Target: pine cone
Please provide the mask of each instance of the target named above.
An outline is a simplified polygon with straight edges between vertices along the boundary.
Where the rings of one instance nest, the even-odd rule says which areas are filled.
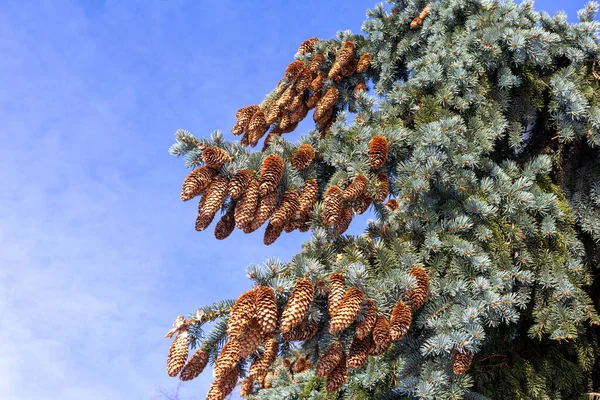
[[[333,184],[327,191],[324,198],[324,205],[325,209],[324,216],[324,220],[327,225],[334,225],[340,217],[342,207],[343,199],[343,193],[341,189]]]
[[[455,374],[461,375],[467,372],[470,368],[473,358],[473,353],[470,352],[462,353],[455,349],[452,354],[452,368]]]
[[[279,237],[281,234],[283,230],[283,226],[277,227],[273,226],[270,222],[265,231],[264,235],[263,242],[266,246],[270,245],[276,241]]]
[[[282,132],[287,130],[291,124],[290,114],[287,112],[281,117],[279,124],[279,126],[282,130]]]
[[[228,193],[231,199],[235,200],[239,199],[248,186],[253,177],[253,173],[247,169],[243,169],[235,173],[229,182],[228,187]]]
[[[256,318],[253,318],[247,326],[243,333],[239,336],[238,340],[240,344],[239,351],[239,355],[241,358],[245,358],[252,354],[253,352],[257,350],[259,346],[262,342],[261,328]]]
[[[207,166],[203,166],[196,169],[189,174],[185,179],[182,186],[182,191],[180,197],[182,201],[187,201],[197,196],[205,189],[209,186],[212,180],[217,173],[216,170]]]
[[[287,110],[290,103],[294,97],[296,97],[297,93],[296,89],[292,86],[289,86],[285,91],[279,99],[277,99],[276,104],[283,110]]]
[[[352,182],[343,192],[343,196],[344,200],[352,201],[356,199],[359,195],[363,193],[366,188],[368,183],[367,179],[364,175],[357,173],[354,178]]]
[[[192,356],[189,360],[185,365],[181,371],[180,378],[183,381],[188,381],[193,379],[200,375],[206,366],[208,362],[209,358],[209,353],[203,349],[198,349]]]
[[[393,341],[400,340],[408,331],[412,322],[412,312],[410,308],[401,300],[395,305],[395,306],[392,312],[390,320],[390,336]]]
[[[348,65],[354,58],[354,49],[355,47],[353,42],[351,41],[346,41],[344,44],[337,57],[336,60],[342,67]]]
[[[282,133],[289,133],[293,132],[296,128],[298,124],[299,123],[291,123],[291,115],[290,117],[290,122],[286,128],[282,130]]]
[[[277,190],[277,188],[282,178],[284,170],[284,163],[282,157],[276,154],[270,154],[264,159],[259,180],[260,186],[260,195],[264,196]]]
[[[426,5],[419,15],[411,21],[410,28],[414,30],[415,29],[417,29],[421,27],[425,19],[429,14],[430,12],[430,6]]]
[[[369,336],[373,330],[377,319],[377,308],[373,300],[369,299],[366,303],[366,312],[363,320],[357,323],[355,333],[357,338],[362,340]]]
[[[367,361],[369,356],[369,352],[374,345],[371,337],[367,335],[367,337],[363,339],[359,339],[356,337],[353,339],[346,362],[347,368],[352,369],[358,369],[362,367]]]
[[[315,373],[317,377],[323,377],[329,375],[341,361],[344,355],[343,348],[339,342],[333,342],[329,347],[323,354],[319,359],[315,368]]]
[[[233,161],[231,157],[225,150],[215,146],[210,146],[205,149],[202,153],[202,158],[206,166],[219,170],[223,164]]]
[[[284,113],[285,107],[284,105],[277,103],[279,102],[275,102],[271,104],[271,105],[265,119],[267,124],[272,124],[279,119],[282,114]]]
[[[244,233],[250,233],[255,231],[267,221],[271,216],[275,210],[277,203],[277,199],[278,195],[276,191],[271,193],[260,197],[255,217],[249,227],[244,228]]]
[[[226,212],[216,224],[214,234],[216,239],[223,240],[227,238],[233,231],[235,227],[234,211],[231,209]]]
[[[303,170],[307,168],[312,162],[314,158],[315,154],[314,148],[309,144],[305,143],[305,144],[300,145],[297,151],[292,159],[292,163],[294,167],[298,170]]]
[[[308,370],[307,366],[309,362],[305,357],[301,357],[294,363],[293,370],[295,373],[299,373],[304,372],[307,368]]]
[[[206,400],[223,400],[232,392],[236,385],[240,372],[240,368],[239,364],[228,370],[227,374],[214,380],[209,389]]]
[[[314,45],[320,40],[316,37],[314,37],[303,41],[298,50],[299,55],[300,54],[304,54],[312,52],[314,49]]]
[[[346,292],[336,308],[333,315],[331,316],[329,329],[330,333],[334,334],[338,333],[347,328],[356,320],[361,311],[364,298],[364,293],[357,288],[351,287]]]
[[[311,91],[316,92],[321,92],[324,82],[325,78],[326,78],[325,74],[321,73],[319,73],[311,82],[309,88]]]
[[[296,341],[305,341],[311,339],[318,331],[318,321],[313,319],[309,320],[305,319],[301,324],[292,329],[288,332],[282,335],[285,341],[289,342]]]
[[[393,211],[397,210],[399,208],[399,204],[397,200],[393,199],[389,199],[384,205]]]
[[[302,96],[304,95],[304,91],[308,89],[310,84],[312,80],[312,75],[310,70],[305,68],[301,72],[299,77],[296,82],[296,89],[298,93],[298,95]],[[291,104],[290,109],[291,110],[296,109]]]
[[[286,69],[284,77],[288,82],[290,82],[294,81],[305,67],[304,62],[300,60],[296,60],[296,61],[291,62]]]
[[[237,111],[236,115],[237,121],[231,132],[235,135],[239,135],[243,133],[247,130],[253,115],[261,109],[256,105],[249,105],[251,106],[244,107]]]
[[[338,364],[333,370],[327,377],[326,382],[326,390],[331,393],[338,392],[345,383],[347,379],[347,374],[346,357],[344,353],[342,353],[342,358]]]
[[[198,231],[202,231],[208,227],[212,222],[214,218],[215,214],[211,215],[203,215],[205,214],[199,212],[196,219],[195,224],[195,230]],[[203,204],[202,202],[199,204]],[[201,208],[199,205],[199,209]]]
[[[256,290],[256,317],[261,329],[261,333],[263,336],[267,336],[273,333],[276,329],[278,316],[278,310],[274,292],[270,287],[263,286]]]
[[[338,89],[335,87],[331,87],[323,96],[318,102],[316,106],[316,109],[313,115],[313,120],[316,122],[322,118],[326,113],[326,112],[334,107],[338,99],[339,93]]]
[[[265,114],[262,110],[258,110],[253,116],[250,122],[247,133],[248,133],[248,143],[251,147],[255,147],[258,142],[264,135],[268,130],[270,124],[267,123]]]
[[[358,92],[362,90],[362,91],[366,92],[368,90],[364,81],[362,81],[356,85],[353,91],[354,95],[357,96],[358,96]]]
[[[167,359],[167,371],[169,376],[173,377],[177,376],[185,364],[188,356],[189,342],[189,326],[185,320],[186,318],[179,316],[175,324],[178,325],[177,335],[170,347]]]
[[[389,179],[386,173],[381,172],[376,176],[375,189],[373,195],[373,202],[376,204],[384,203],[383,202],[389,194]]]
[[[314,285],[308,280],[301,280],[297,281],[284,310],[283,311],[281,319],[280,331],[284,334],[289,332],[300,324],[305,318],[314,298]]]
[[[314,91],[309,97],[306,102],[306,104],[309,110],[315,108],[322,97],[321,91]]]
[[[275,142],[274,141],[277,137],[281,137],[281,131],[276,128],[278,127],[274,127],[265,139],[263,145],[262,152],[266,152],[271,143]]]
[[[305,215],[312,211],[312,209],[318,197],[318,190],[319,190],[317,181],[313,179],[305,181],[299,196],[299,203],[300,205],[299,212],[301,215]]]
[[[292,217],[299,208],[300,206],[298,193],[294,190],[289,190],[284,193],[281,201],[278,207],[275,211],[270,221],[270,225],[276,228],[283,227]]]
[[[322,115],[321,119],[320,119],[316,121],[315,120],[317,129],[322,131],[326,131],[326,127],[333,121],[333,117],[335,110],[336,109],[332,108],[326,111],[324,115]]]
[[[275,375],[273,372],[269,371],[263,378],[261,388],[268,389],[272,387],[272,379],[273,379]]]
[[[246,377],[242,382],[242,384],[240,390],[240,395],[243,397],[247,397],[253,393],[255,384],[255,379],[250,377]]]
[[[196,230],[200,231],[208,226],[217,212],[223,204],[227,195],[227,181],[225,177],[221,175],[217,175],[212,182],[200,200],[198,210],[198,216],[196,224]]]
[[[254,218],[258,206],[259,196],[259,183],[254,179],[252,179],[249,184],[247,190],[243,194],[241,198],[236,205],[235,210],[235,225],[240,229],[242,229],[251,223]]]
[[[368,69],[370,67],[372,59],[371,55],[368,53],[364,53],[360,58],[357,65],[356,71],[357,73],[361,73]]]
[[[279,349],[279,343],[273,338],[266,340],[264,346],[265,351],[261,357],[255,359],[252,364],[249,371],[248,376],[254,378],[259,378],[264,376],[277,357]]]
[[[352,221],[354,214],[353,210],[350,206],[346,206],[342,208],[340,216],[334,225],[333,230],[336,235],[342,235],[348,229],[350,224]]]
[[[347,77],[352,76],[356,71],[357,66],[357,62],[353,57],[346,65],[342,67],[341,72],[342,76]]]
[[[361,215],[368,210],[371,204],[372,200],[368,195],[368,194],[363,192],[363,193],[358,196],[354,202],[354,210],[357,215]]]
[[[345,284],[345,278],[343,274],[335,272],[330,275],[329,293],[328,300],[328,308],[330,316],[333,316],[338,305],[343,298],[346,291]]]
[[[290,115],[290,121],[291,125],[296,124],[303,120],[307,115],[309,110],[305,103],[301,101],[301,103]]]
[[[239,296],[231,310],[230,313],[227,325],[227,333],[230,338],[236,339],[242,334],[254,316],[256,311],[256,298],[257,292],[254,290],[249,290]]]
[[[372,334],[375,346],[371,350],[371,355],[380,355],[386,352],[389,347],[391,343],[390,329],[389,324],[387,320],[384,316],[380,315],[377,318]]]
[[[213,371],[216,378],[219,378],[227,376],[229,372],[237,366],[240,359],[240,343],[238,340],[230,338],[224,345],[215,362]]]
[[[369,144],[369,160],[372,168],[377,169],[381,168],[385,163],[387,159],[388,151],[388,142],[386,138],[382,136],[378,135],[372,138]]]
[[[325,58],[323,54],[319,53],[314,56],[314,57],[309,64],[309,68],[310,72],[314,74],[318,73],[318,72],[324,64],[325,62]],[[315,89],[310,89],[313,90]]]
[[[415,289],[410,291],[407,293],[411,309],[416,311],[422,307],[426,302],[429,290],[429,279],[427,273],[424,268],[418,266],[412,268],[409,275],[414,276],[417,282],[417,285]]]

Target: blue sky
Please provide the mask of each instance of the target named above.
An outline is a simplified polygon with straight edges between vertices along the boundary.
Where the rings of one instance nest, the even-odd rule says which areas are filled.
[[[5,399],[152,399],[160,388],[171,390],[179,382],[166,376],[165,361],[170,341],[163,338],[176,316],[218,299],[234,298],[250,284],[244,277],[245,266],[277,256],[285,261],[299,249],[307,234],[284,234],[273,246],[263,247],[261,232],[246,236],[237,231],[226,241],[216,241],[210,231],[194,232],[196,202],[180,203],[180,185],[187,172],[182,161],[167,154],[176,129],[184,128],[201,137],[218,128],[229,134],[237,108],[259,102],[274,87],[302,41],[313,36],[328,39],[344,28],[357,32],[372,1],[231,1],[23,1],[3,0],[0,4],[0,302],[0,392]],[[201,377],[182,386],[181,400],[203,399],[213,375],[208,370]],[[571,21],[584,2],[537,1],[536,8],[553,12],[565,6]],[[361,222],[356,220],[351,229],[361,231]],[[309,125],[301,125],[299,133],[305,133]]]

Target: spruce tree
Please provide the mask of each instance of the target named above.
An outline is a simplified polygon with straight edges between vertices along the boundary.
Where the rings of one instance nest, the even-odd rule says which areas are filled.
[[[232,132],[240,140],[229,140],[218,130],[205,139],[179,129],[170,153],[183,158],[192,172],[184,179],[181,200],[199,200],[196,230],[214,229],[215,238],[225,240],[234,229],[264,237],[265,246],[292,230],[311,231],[310,238],[289,262],[270,260],[246,271],[255,286],[237,299],[219,301],[178,320],[170,334],[191,343],[189,365],[182,365],[180,350],[168,363],[171,376],[183,369],[181,379],[193,379],[209,364],[215,372],[208,399],[224,399],[239,382],[244,397],[265,399],[575,399],[599,388],[600,208],[600,54],[596,2],[578,12],[579,23],[568,23],[565,14],[535,11],[532,2],[485,0],[396,0],[368,11],[361,36],[343,30],[330,40],[312,38],[303,42],[276,86],[261,103],[240,108]],[[362,235],[344,234],[353,216],[370,210],[375,214]],[[315,127],[293,143],[284,137],[311,114]]]

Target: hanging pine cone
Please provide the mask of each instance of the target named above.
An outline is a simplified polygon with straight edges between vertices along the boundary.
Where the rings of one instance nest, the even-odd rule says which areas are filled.
[[[299,92],[291,101],[289,104],[289,111],[292,112],[299,108],[303,103],[304,105],[304,92]],[[290,121],[291,119],[291,113],[290,115]]]
[[[279,126],[282,130],[282,132],[288,131],[287,130],[291,124],[291,121],[290,116],[288,112],[286,112],[281,118],[279,124]]]
[[[315,154],[314,148],[309,144],[305,143],[305,144],[300,145],[297,151],[292,159],[292,165],[298,170],[303,170],[307,168],[312,162],[314,158]]]
[[[270,124],[267,123],[265,114],[262,110],[258,110],[253,116],[250,122],[247,133],[248,135],[248,143],[251,147],[255,147],[258,142],[264,135],[268,131]]]
[[[342,235],[348,229],[350,224],[352,221],[354,214],[353,210],[350,206],[346,206],[342,208],[340,216],[334,225],[333,230],[336,235]]]
[[[236,200],[241,197],[241,196],[248,186],[254,175],[252,172],[246,169],[243,169],[234,174],[228,184],[228,193],[231,199]]]
[[[427,273],[423,267],[418,266],[412,268],[409,275],[415,277],[417,284],[415,289],[408,292],[408,299],[411,309],[416,311],[422,307],[426,302],[429,290],[429,279]]]
[[[328,76],[331,79],[335,79],[341,72],[342,68],[348,64],[354,57],[354,44],[351,40],[344,43],[344,44],[330,70]]]
[[[240,368],[239,364],[229,370],[227,374],[214,380],[209,389],[206,400],[223,400],[232,392],[236,385],[239,377],[240,372]]]
[[[332,316],[331,316],[329,328],[330,333],[334,334],[338,333],[347,328],[356,320],[361,311],[364,298],[364,293],[357,288],[351,287],[345,293],[342,299],[341,299]]]
[[[276,241],[279,237],[283,231],[283,226],[275,227],[270,222],[265,230],[263,241],[263,242],[266,246],[270,245]]]
[[[192,356],[182,369],[180,375],[180,379],[183,381],[188,381],[193,379],[200,375],[206,366],[208,362],[209,358],[209,353],[203,349],[198,349]]]
[[[260,195],[264,196],[276,190],[282,178],[284,170],[284,162],[280,155],[274,154],[269,154],[263,162],[259,180],[260,186]]]
[[[301,101],[301,103],[290,115],[290,121],[291,125],[297,124],[298,123],[304,119],[307,115],[309,110],[305,103]]]
[[[314,299],[314,287],[311,281],[307,280],[300,280],[297,281],[284,310],[281,319],[280,331],[285,334],[298,325],[303,321]]]
[[[330,124],[333,120],[333,116],[335,111],[334,107],[326,111],[324,115],[322,115],[321,119],[320,119],[316,121],[315,120],[317,129],[322,131],[326,131],[326,127],[330,125]]]
[[[377,169],[381,168],[385,163],[387,159],[388,151],[388,142],[386,138],[382,136],[378,135],[372,138],[369,144],[369,160],[372,168]]]
[[[291,62],[286,69],[284,77],[288,82],[290,82],[294,81],[305,67],[303,61],[299,60],[294,60],[296,61]]]
[[[346,364],[348,369],[359,369],[368,361],[369,353],[374,344],[371,337],[367,336],[366,338],[362,339],[354,338],[351,344]]]
[[[452,367],[454,374],[461,375],[467,372],[470,368],[473,358],[473,353],[469,352],[462,353],[455,349],[452,354]]]
[[[309,88],[311,91],[316,92],[321,92],[326,77],[324,73],[319,73],[311,82]]]
[[[223,164],[233,161],[231,157],[225,150],[215,146],[210,146],[205,149],[202,153],[202,158],[206,166],[219,170]]]
[[[298,79],[296,82],[296,89],[298,93],[299,97],[304,95],[304,91],[308,89],[310,84],[312,80],[312,74],[310,70],[306,68],[302,70]],[[292,105],[290,105],[290,110],[294,110],[296,108]]]
[[[254,316],[256,308],[256,296],[257,292],[254,290],[249,290],[239,296],[231,310],[230,313],[227,325],[227,333],[229,337],[235,339],[244,331]]]
[[[296,341],[305,341],[311,339],[318,331],[318,321],[314,319],[305,319],[301,324],[292,329],[288,332],[282,335],[285,341],[289,342]]]
[[[244,228],[244,233],[250,233],[255,231],[267,221],[271,216],[275,210],[277,203],[277,199],[278,195],[276,191],[271,193],[260,197],[255,217],[252,221],[248,227]]]
[[[324,64],[325,62],[325,58],[323,54],[319,53],[314,56],[314,57],[309,64],[309,68],[310,72],[314,74],[318,73],[318,72]]]
[[[339,94],[339,90],[335,87],[331,87],[323,96],[317,103],[315,111],[313,115],[313,120],[316,122],[322,118],[326,113],[326,112],[334,107],[338,99]]]
[[[375,185],[375,189],[372,198],[374,203],[377,204],[383,203],[389,194],[389,179],[387,174],[381,171],[376,177]]]
[[[330,316],[333,316],[338,305],[343,298],[346,291],[345,282],[345,278],[343,274],[335,272],[330,275],[329,283],[328,308]]]
[[[415,29],[417,29],[421,27],[425,19],[429,15],[430,11],[430,6],[426,5],[419,15],[415,18],[413,20],[410,25],[410,28],[414,30]]]
[[[196,230],[200,231],[206,228],[212,221],[216,213],[223,204],[227,195],[227,181],[225,177],[221,175],[217,175],[203,195],[199,203],[198,210],[198,215],[196,223]]]
[[[317,200],[318,196],[318,184],[316,180],[310,179],[305,182],[301,190],[299,197],[299,205],[300,203],[299,212],[301,215],[305,215],[312,211],[314,205]]]
[[[234,217],[236,226],[240,229],[242,229],[251,223],[254,218],[258,206],[259,194],[259,183],[254,179],[252,179],[249,184],[247,189],[242,196],[236,205]]]
[[[357,323],[356,328],[355,334],[357,338],[362,340],[371,334],[375,325],[377,318],[377,308],[373,300],[369,299],[366,303],[366,311],[363,320]]]
[[[345,383],[347,379],[347,374],[346,357],[344,353],[342,353],[342,358],[338,364],[333,370],[327,377],[326,382],[326,390],[331,393],[338,392]]]
[[[188,356],[189,342],[189,325],[183,316],[178,316],[174,324],[174,329],[165,337],[170,337],[176,332],[176,337],[169,349],[167,360],[167,372],[170,377],[174,377],[177,376],[185,364]]]
[[[215,227],[214,235],[217,240],[223,240],[227,238],[233,231],[235,227],[234,211],[231,209],[225,213],[217,223]]]
[[[287,110],[289,105],[293,98],[297,96],[297,94],[298,94],[296,90],[293,86],[289,86],[282,95],[277,101],[276,104],[280,106],[282,110]]]
[[[410,308],[401,300],[395,305],[395,306],[392,312],[390,320],[390,336],[393,341],[400,340],[408,331],[412,322],[412,312]]]
[[[356,72],[357,64],[356,60],[353,57],[346,65],[342,67],[341,72],[342,76],[347,77],[351,76]]]
[[[199,212],[196,219],[195,224],[195,230],[197,231],[201,231],[207,228],[212,222],[214,218],[215,214],[211,215],[204,215],[203,213]],[[199,209],[202,209],[202,204],[204,203],[200,202]]]
[[[203,166],[196,169],[189,174],[185,179],[182,186],[182,191],[180,197],[182,201],[187,201],[197,196],[205,189],[209,186],[212,180],[217,173],[216,170],[207,166]]]
[[[264,352],[262,356],[254,360],[251,366],[249,371],[248,376],[256,379],[264,376],[277,357],[279,349],[279,343],[273,338],[266,340],[264,346]]]
[[[368,90],[364,81],[360,81],[355,87],[353,91],[354,95],[357,96],[359,91],[363,91],[365,92]]]
[[[384,205],[393,211],[397,210],[399,208],[399,204],[397,200],[395,199],[389,199]]]
[[[256,290],[256,318],[261,330],[261,335],[266,336],[271,335],[275,330],[277,325],[278,313],[277,305],[274,292],[270,287],[263,286]]]
[[[247,357],[257,350],[261,343],[262,339],[261,328],[256,318],[253,318],[247,326],[243,333],[239,336],[238,340],[240,344],[239,351],[239,357],[243,358]]]
[[[387,320],[384,316],[380,315],[377,318],[372,334],[374,343],[375,344],[371,349],[371,355],[380,355],[386,352],[389,347],[391,343],[390,329],[389,324]]]
[[[351,184],[346,187],[343,192],[343,199],[350,201],[355,200],[359,195],[363,193],[366,188],[368,183],[367,179],[364,175],[357,173],[354,178]]]
[[[309,224],[310,218],[308,215],[303,218],[302,223],[298,228],[300,232],[306,232],[311,229]]]
[[[259,110],[258,105],[249,105],[251,106],[244,107],[237,111],[236,115],[237,121],[231,132],[235,135],[239,135],[243,133],[247,130],[253,115]]]
[[[246,377],[242,382],[242,384],[240,390],[240,395],[243,397],[247,397],[253,393],[255,384],[255,379],[250,377]]]
[[[282,133],[289,133],[293,132],[296,128],[298,124],[299,123],[291,123],[291,115],[290,117],[290,122],[286,128],[282,130]]]
[[[266,123],[270,125],[277,121],[284,112],[285,108],[285,106],[277,102],[275,102],[271,104],[271,105],[265,119]]]
[[[344,355],[343,348],[339,342],[333,342],[320,358],[316,365],[315,369],[315,373],[317,377],[324,377],[330,374],[341,361]]]
[[[298,50],[299,55],[300,54],[304,54],[312,52],[316,43],[320,41],[317,37],[313,37],[304,41],[303,41]]]
[[[360,58],[357,65],[356,71],[357,73],[361,73],[368,69],[370,67],[372,59],[371,55],[368,53],[364,53]]]
[[[320,91],[314,91],[309,97],[306,102],[306,104],[309,110],[315,108],[322,97],[322,95]]]
[[[229,339],[224,345],[215,362],[213,371],[216,378],[220,378],[226,376],[233,369],[237,366],[240,359],[240,341],[233,339]]]
[[[368,210],[371,204],[372,200],[369,196],[368,194],[363,192],[363,193],[358,196],[354,202],[353,206],[354,210],[357,215],[361,215]]]
[[[341,189],[333,184],[327,191],[324,198],[324,205],[325,209],[324,216],[324,220],[327,225],[334,225],[337,221],[340,216],[342,207],[343,199],[343,193]]]
[[[273,225],[275,228],[284,227],[285,225],[292,217],[299,208],[300,206],[298,193],[294,190],[287,190],[283,195],[280,203],[278,207],[275,211],[270,221],[270,225]]]
[[[293,370],[296,373],[301,373],[305,371],[309,362],[305,357],[301,357],[294,363]]]

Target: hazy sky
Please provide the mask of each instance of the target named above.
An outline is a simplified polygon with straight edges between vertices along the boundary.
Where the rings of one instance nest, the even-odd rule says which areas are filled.
[[[166,376],[165,362],[170,340],[162,338],[176,317],[216,300],[235,297],[249,286],[244,274],[245,266],[277,256],[286,262],[309,234],[284,234],[272,247],[262,245],[262,230],[247,236],[238,231],[225,241],[214,240],[211,229],[200,233],[193,231],[197,202],[183,203],[178,199],[182,180],[188,173],[182,161],[167,154],[178,127],[203,137],[220,128],[230,138],[237,108],[259,102],[275,86],[302,41],[313,36],[330,39],[339,30],[359,31],[367,9],[375,5],[374,1],[203,1],[198,0],[112,1],[0,1],[0,392],[2,399],[128,399],[152,399],[160,388],[170,390],[179,382]],[[213,376],[208,370],[200,377],[182,386],[181,400],[203,399]],[[537,1],[536,8],[551,11],[566,7],[571,21],[584,2]],[[351,229],[358,232],[362,226],[358,220]],[[303,124],[298,131],[305,134],[309,125]]]

